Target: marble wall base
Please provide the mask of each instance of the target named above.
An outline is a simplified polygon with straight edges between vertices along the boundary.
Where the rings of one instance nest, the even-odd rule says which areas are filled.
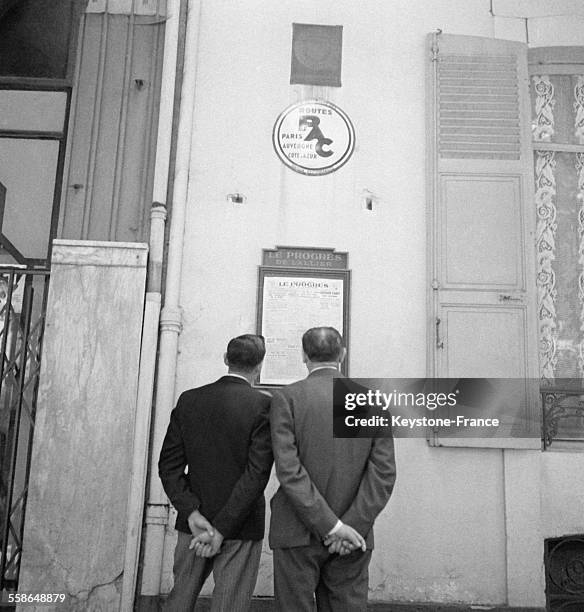
[[[54,244],[38,403],[25,525],[24,545],[19,591],[67,593],[67,603],[55,610],[118,610],[120,598],[126,534],[126,510],[131,472],[132,447],[147,256],[147,246],[143,244],[57,240]]]

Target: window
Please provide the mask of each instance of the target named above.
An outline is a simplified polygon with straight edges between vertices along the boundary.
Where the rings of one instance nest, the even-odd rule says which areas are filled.
[[[69,50],[76,45],[78,26],[81,14],[88,0],[29,0],[25,2],[21,0],[0,0],[0,75],[13,77],[65,79],[72,73],[74,56]]]
[[[542,390],[555,391],[545,395],[547,442],[584,440],[584,399],[576,390],[584,377],[584,47],[535,48],[529,51],[529,64],[535,187],[538,310],[538,320],[540,347],[540,375],[542,379]]]
[[[433,443],[462,446],[537,447],[537,430],[543,417],[545,445],[581,444],[584,439],[584,268],[584,47],[528,48],[522,43],[494,39],[436,34],[429,37],[428,158],[429,227],[428,232],[430,275],[428,294],[429,375],[444,378],[467,377],[506,377],[532,379],[526,405],[514,406],[515,417],[532,438],[496,441],[450,440],[441,432],[435,432]]]
[[[65,143],[65,126],[69,93],[65,90],[41,91],[7,88],[0,87],[0,206],[0,264],[12,264],[46,266],[50,255],[51,243],[56,231]]]

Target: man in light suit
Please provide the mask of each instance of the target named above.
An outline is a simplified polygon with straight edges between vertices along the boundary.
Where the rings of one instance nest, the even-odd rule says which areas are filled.
[[[302,337],[303,357],[309,373],[308,377],[285,388],[273,396],[270,417],[275,464],[280,487],[271,502],[270,546],[274,549],[274,585],[277,611],[286,612],[308,612],[314,609],[314,598],[319,611],[354,612],[367,609],[368,570],[373,544],[373,522],[391,497],[396,475],[393,439],[389,437],[345,439],[333,438],[333,379],[342,376],[338,369],[346,354],[339,331],[329,327],[310,328]]]
[[[231,339],[224,357],[229,373],[215,382],[183,393],[172,413],[159,460],[159,474],[168,497],[178,513],[176,528],[179,532],[174,561],[174,586],[165,608],[171,612],[192,611],[203,584],[212,570],[215,582],[211,608],[212,612],[245,612],[249,610],[258,572],[265,521],[265,502],[263,492],[268,481],[273,462],[269,426],[269,397],[250,386],[259,373],[265,354],[263,337],[248,334]]]

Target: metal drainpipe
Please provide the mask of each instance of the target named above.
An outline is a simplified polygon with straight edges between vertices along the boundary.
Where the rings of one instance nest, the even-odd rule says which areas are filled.
[[[147,291],[145,299],[136,411],[131,479],[127,513],[127,526],[123,581],[120,612],[131,612],[133,608],[140,548],[148,458],[148,446],[150,429],[152,402],[161,298],[160,291]],[[166,207],[153,204],[151,212],[151,226],[150,230],[148,276],[153,267],[161,267],[166,215]]]
[[[169,171],[176,71],[180,18],[180,0],[167,0],[160,103],[153,185],[153,204],[151,210],[148,269],[138,383],[131,479],[127,512],[127,530],[120,612],[129,612],[133,610],[138,567],[148,461],[148,445],[149,441],[161,300],[164,241],[167,212],[165,204]]]
[[[146,529],[144,545],[144,560],[141,589],[141,596],[156,597],[160,594],[165,533],[168,519],[168,501],[158,477],[158,458],[169,419],[175,400],[175,382],[178,347],[178,336],[181,330],[181,310],[179,304],[189,172],[190,163],[199,29],[201,6],[201,0],[187,0],[187,15],[185,53],[176,158],[165,289],[165,303],[160,316],[160,337],[155,411],[150,458],[150,478],[146,511]]]

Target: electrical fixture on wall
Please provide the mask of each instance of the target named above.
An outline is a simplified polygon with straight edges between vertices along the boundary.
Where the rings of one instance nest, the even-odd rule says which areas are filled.
[[[362,201],[363,208],[365,211],[372,212],[376,210],[378,202],[378,197],[373,193],[367,189],[363,190]]]
[[[241,193],[237,192],[235,193],[231,193],[226,196],[227,201],[235,205],[240,205],[244,204],[246,200],[246,196]]]

